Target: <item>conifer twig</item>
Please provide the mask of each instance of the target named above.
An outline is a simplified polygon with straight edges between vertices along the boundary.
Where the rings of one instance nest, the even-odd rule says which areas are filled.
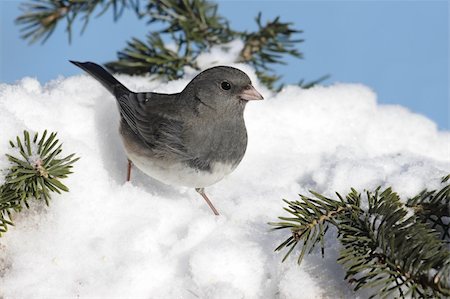
[[[414,197],[407,200],[406,206],[412,208],[416,216],[423,222],[429,223],[431,227],[439,231],[441,235],[441,239],[449,243],[450,237],[450,184],[448,184],[440,190],[431,190],[433,191],[424,190]],[[450,180],[450,175],[448,175],[442,179],[442,183],[446,183]]]
[[[301,195],[301,201],[284,201],[289,205],[285,210],[295,217],[279,217],[283,222],[270,223],[276,230],[287,229],[291,231],[290,236],[275,249],[276,251],[287,248],[288,250],[282,261],[294,250],[297,244],[302,244],[298,260],[299,264],[306,252],[310,252],[318,242],[324,243],[324,236],[330,223],[338,229],[338,238],[343,247],[337,260],[346,270],[346,278],[357,290],[363,287],[368,287],[379,290],[371,296],[388,297],[394,295],[403,298],[409,297],[418,298],[426,297],[443,298],[450,295],[450,252],[445,242],[439,238],[439,233],[426,222],[422,221],[420,214],[409,216],[407,208],[400,200],[399,196],[389,188],[381,192],[379,188],[372,192],[366,192],[364,200],[368,202],[368,210],[363,210],[361,194],[354,189],[344,198],[337,193],[338,200],[328,198],[313,192],[314,199]],[[445,185],[441,191],[432,191],[431,194],[442,199],[442,194],[446,194],[449,186]],[[446,211],[449,207],[447,201]],[[448,236],[444,236],[448,242]]]
[[[60,22],[65,20],[70,42],[72,33],[72,25],[79,17],[84,21],[82,32],[84,31],[93,12],[101,8],[98,16],[113,7],[115,21],[119,18],[125,9],[130,8],[136,12],[137,17],[146,19],[151,29],[145,41],[133,37],[124,49],[118,52],[118,60],[106,63],[106,67],[111,71],[135,75],[151,74],[157,77],[171,80],[181,78],[185,73],[186,68],[200,69],[195,60],[200,54],[217,45],[223,45],[235,39],[241,39],[245,43],[237,62],[247,63],[253,66],[260,81],[270,89],[281,89],[282,85],[276,86],[281,77],[273,73],[272,66],[276,64],[285,64],[284,59],[287,55],[300,59],[304,55],[297,49],[304,39],[298,38],[302,31],[293,28],[292,23],[280,21],[279,16],[263,24],[261,13],[256,17],[257,29],[253,32],[236,31],[231,29],[227,19],[218,14],[218,4],[204,0],[145,0],[144,9],[139,0],[28,0],[22,6],[23,14],[15,20],[22,28],[22,37],[32,43],[39,40],[46,41]],[[302,79],[299,84],[302,88],[308,88],[325,80],[326,76],[304,84]]]
[[[46,129],[41,136],[37,133],[31,136],[28,131],[24,131],[22,139],[18,135],[15,140],[11,140],[10,144],[13,150],[16,150],[17,154],[13,155],[6,154],[11,165],[6,175],[4,184],[0,186],[0,234],[6,232],[9,225],[13,225],[12,218],[12,212],[21,210],[24,206],[29,207],[28,200],[32,199],[43,200],[48,206],[52,192],[60,193],[69,191],[68,187],[59,180],[65,178],[71,173],[72,165],[80,158],[75,158],[73,154],[61,158],[62,146],[56,137],[57,133],[53,132],[48,135]]]
[[[16,23],[22,26],[21,30],[23,39],[29,40],[31,44],[41,39],[43,44],[49,38],[56,28],[57,24],[64,18],[66,21],[66,30],[70,44],[72,37],[72,26],[74,22],[80,15],[83,22],[81,33],[85,30],[92,14],[99,6],[103,7],[97,16],[103,15],[111,6],[113,9],[114,20],[117,20],[122,14],[125,8],[129,7],[136,11],[139,16],[139,0],[28,0],[28,2],[24,2],[20,7],[23,12],[22,15],[16,18]]]

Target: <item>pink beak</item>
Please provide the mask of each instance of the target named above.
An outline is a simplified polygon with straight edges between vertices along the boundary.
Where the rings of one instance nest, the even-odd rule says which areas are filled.
[[[240,95],[239,95],[242,100],[250,101],[253,100],[262,100],[264,99],[262,95],[250,84],[248,86],[241,91]]]

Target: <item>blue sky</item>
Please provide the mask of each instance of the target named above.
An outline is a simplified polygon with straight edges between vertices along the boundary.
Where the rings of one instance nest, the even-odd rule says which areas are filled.
[[[303,78],[313,80],[325,74],[331,75],[326,84],[337,82],[362,83],[372,88],[377,93],[379,103],[399,104],[434,120],[440,129],[448,130],[450,126],[449,87],[449,3],[445,1],[218,1],[220,14],[229,19],[233,28],[243,30],[252,30],[256,28],[254,18],[260,10],[264,20],[280,16],[283,21],[293,22],[295,27],[304,31],[301,37],[307,40],[298,47],[304,53],[305,59],[287,59],[288,65],[276,67],[277,73],[282,74],[284,83],[294,83]],[[68,76],[80,73],[67,59],[88,60],[102,63],[116,59],[116,51],[122,49],[132,36],[143,39],[148,31],[145,21],[138,21],[131,12],[124,15],[117,23],[113,23],[110,13],[91,21],[85,33],[80,37],[80,23],[75,28],[72,44],[68,44],[63,23],[59,27],[45,44],[29,45],[19,38],[19,29],[13,22],[20,13],[18,6],[21,1],[3,0],[0,4],[0,82],[12,83],[26,76],[37,77],[42,84],[61,75]]]

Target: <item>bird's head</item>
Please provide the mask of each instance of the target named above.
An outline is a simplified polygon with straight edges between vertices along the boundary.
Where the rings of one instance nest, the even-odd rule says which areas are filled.
[[[233,110],[238,109],[242,111],[248,101],[258,100],[262,100],[263,96],[253,87],[250,78],[242,71],[233,67],[223,66],[217,66],[208,69],[197,75],[186,87],[182,93],[186,92],[195,98],[196,101],[199,101],[199,105],[203,105],[215,110],[219,113],[229,109]]]

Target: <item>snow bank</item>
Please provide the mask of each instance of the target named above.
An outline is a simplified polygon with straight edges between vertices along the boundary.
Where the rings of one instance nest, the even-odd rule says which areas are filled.
[[[281,265],[281,255],[272,252],[288,232],[270,232],[266,223],[283,214],[281,198],[293,199],[310,189],[330,195],[336,191],[347,193],[350,187],[371,189],[377,186],[391,186],[403,196],[410,196],[423,189],[438,187],[439,178],[450,171],[450,133],[439,131],[433,122],[402,107],[377,105],[375,93],[365,86],[342,84],[305,90],[290,85],[277,94],[271,94],[257,83],[267,100],[249,104],[246,111],[249,144],[246,156],[236,171],[226,179],[206,190],[222,215],[215,218],[202,198],[193,190],[180,187],[167,186],[146,176],[134,168],[131,183],[125,183],[126,158],[117,133],[118,117],[114,100],[102,86],[86,75],[61,78],[42,86],[34,79],[26,78],[12,85],[0,84],[0,167],[8,166],[3,153],[10,151],[7,140],[27,129],[32,131],[57,130],[66,154],[76,152],[82,159],[76,163],[73,175],[65,181],[72,192],[54,197],[50,209],[38,204],[16,216],[14,227],[0,239],[0,297],[11,298],[271,298],[331,298],[356,296],[343,280],[344,272],[335,262],[339,245],[332,237],[328,239],[325,260],[317,252],[306,257],[301,267],[297,266],[294,256]],[[190,74],[185,79],[167,83],[140,78],[121,76],[121,80],[132,89],[166,92],[180,91],[194,74]],[[254,73],[248,66],[237,65],[254,78]],[[211,63],[211,57],[204,57],[206,63]]]

